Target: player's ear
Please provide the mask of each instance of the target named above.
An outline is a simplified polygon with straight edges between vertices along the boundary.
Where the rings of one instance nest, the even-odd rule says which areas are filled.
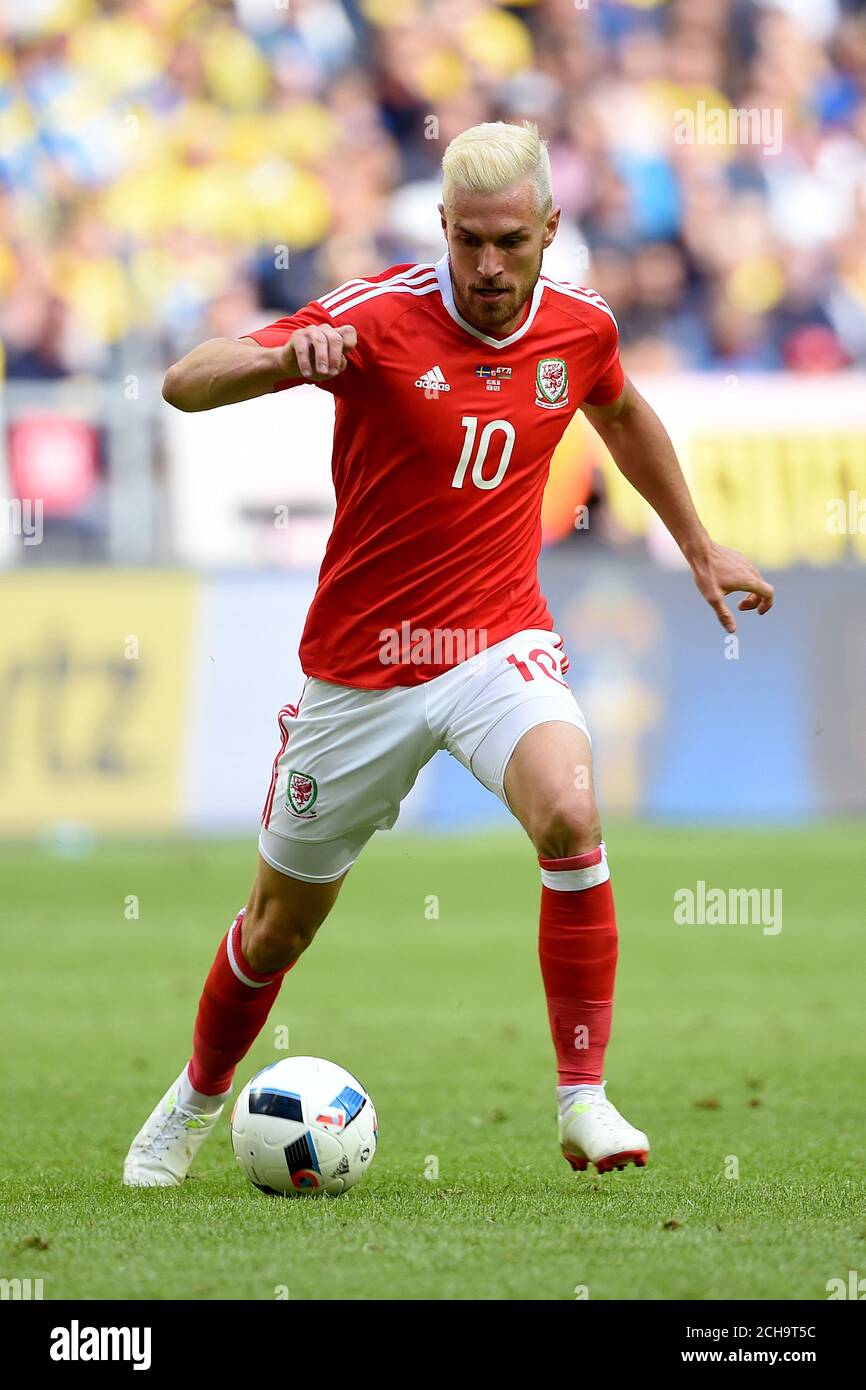
[[[561,213],[561,208],[555,207],[551,212],[546,221],[542,246],[542,249],[546,249],[552,242],[555,236],[559,224]]]
[[[444,204],[440,203],[438,206],[440,217],[441,226],[443,231],[447,237],[447,218]]]

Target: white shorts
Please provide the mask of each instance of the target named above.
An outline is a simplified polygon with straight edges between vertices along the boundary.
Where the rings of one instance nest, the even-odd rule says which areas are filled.
[[[280,872],[311,882],[336,880],[352,865],[375,830],[391,828],[419,772],[438,749],[446,749],[508,806],[503,784],[508,761],[522,735],[548,720],[571,723],[588,735],[585,720],[562,673],[564,659],[559,635],[543,630],[525,630],[473,656],[426,683],[379,690],[358,689],[308,677],[298,706],[285,706],[278,715],[281,740],[262,817],[259,849],[264,859]]]

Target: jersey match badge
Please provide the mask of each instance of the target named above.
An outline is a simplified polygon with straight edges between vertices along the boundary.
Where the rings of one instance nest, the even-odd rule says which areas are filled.
[[[536,373],[536,404],[547,408],[560,406],[568,404],[568,369],[565,360],[560,358],[545,358],[538,361]]]
[[[512,368],[506,367],[480,365],[475,368],[475,375],[486,379],[485,384],[487,392],[499,392],[503,381],[510,381],[512,374]]]
[[[316,812],[312,809],[317,799],[318,789],[316,778],[292,769],[289,774],[287,786],[286,799],[287,809],[297,816],[315,816]]]

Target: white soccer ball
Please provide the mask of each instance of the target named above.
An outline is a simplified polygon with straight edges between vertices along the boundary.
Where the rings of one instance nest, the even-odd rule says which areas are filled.
[[[357,1183],[371,1165],[376,1149],[378,1125],[374,1105],[368,1093],[353,1075],[328,1060],[312,1057],[287,1057],[257,1072],[238,1096],[231,1115],[231,1137],[234,1153],[241,1170],[258,1189],[272,1195],[339,1195]]]

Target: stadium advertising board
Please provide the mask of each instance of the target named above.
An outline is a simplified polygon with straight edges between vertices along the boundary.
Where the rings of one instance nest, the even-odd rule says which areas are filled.
[[[98,831],[160,831],[177,825],[179,759],[189,687],[189,656],[195,581],[178,574],[46,570],[38,573],[10,573],[1,580],[4,620],[0,630],[0,685],[3,691],[0,731],[0,833],[15,836],[81,826]]]

